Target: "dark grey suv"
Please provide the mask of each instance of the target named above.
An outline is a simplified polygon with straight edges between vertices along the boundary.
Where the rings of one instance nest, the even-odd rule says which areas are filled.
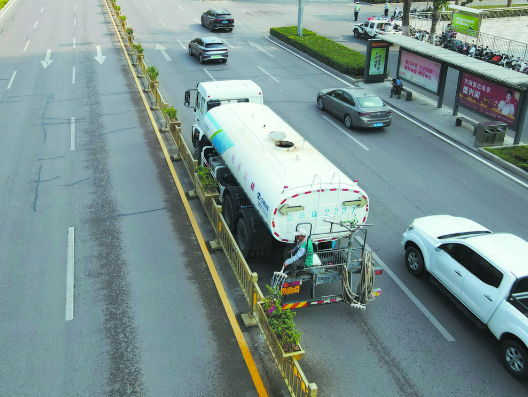
[[[202,14],[201,19],[201,25],[208,27],[211,32],[215,29],[227,29],[228,31],[232,31],[234,27],[234,19],[228,10],[222,9],[217,10],[215,9],[210,9]]]
[[[226,64],[228,57],[228,51],[227,49],[221,40],[215,37],[203,37],[201,38],[197,38],[193,40],[189,43],[189,55],[198,57],[200,63],[204,63],[205,61],[209,61],[218,60]]]

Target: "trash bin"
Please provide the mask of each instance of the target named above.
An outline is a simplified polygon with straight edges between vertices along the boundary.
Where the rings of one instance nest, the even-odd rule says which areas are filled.
[[[504,123],[492,121],[487,122],[482,122],[477,125],[474,144],[478,147],[499,146],[503,145],[507,127]]]

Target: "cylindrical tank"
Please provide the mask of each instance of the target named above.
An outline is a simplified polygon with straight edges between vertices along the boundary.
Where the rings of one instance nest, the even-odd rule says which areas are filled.
[[[366,222],[369,209],[368,197],[365,192],[337,168],[268,107],[264,105],[248,103],[238,103],[225,105],[212,109],[206,115],[204,125],[204,133],[220,155],[251,201],[276,240],[286,242],[294,242],[294,230],[302,228],[312,235],[312,241],[325,241],[340,238],[348,234],[348,230],[324,221],[329,220],[334,222],[354,220],[359,227]]]

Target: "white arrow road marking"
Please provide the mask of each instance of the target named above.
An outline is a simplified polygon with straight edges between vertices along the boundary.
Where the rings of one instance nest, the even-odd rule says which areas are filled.
[[[14,71],[14,72],[11,78],[7,87],[8,91],[9,90],[16,75],[17,71]]]
[[[260,50],[266,54],[271,57],[273,57],[275,56],[271,54],[266,51],[259,45],[250,41],[248,41],[249,45],[254,48],[256,48]]]
[[[185,49],[189,48],[183,44],[180,40],[177,40],[181,46]]]
[[[280,83],[280,81],[279,81],[275,78],[262,68],[261,67],[257,67],[261,70],[271,78],[277,82],[278,83]]]
[[[165,47],[157,43],[155,49],[160,51],[167,61],[171,61],[171,59],[167,53]]]
[[[360,146],[366,150],[370,150],[369,148],[364,145],[355,138],[350,135],[340,127],[337,125],[335,123],[325,116],[321,116],[335,127],[347,137],[351,139]]]
[[[74,151],[75,149],[75,117],[72,117],[71,120],[71,151]]]
[[[95,56],[94,58],[102,65],[104,61],[106,58],[106,56],[102,56],[101,46],[96,46],[97,54],[96,58]]]
[[[44,68],[45,69],[54,61],[50,60],[51,54],[52,49],[48,49],[46,54],[45,59],[44,61],[41,61],[41,63]]]
[[[68,230],[67,260],[67,273],[66,296],[66,300],[65,321],[69,321],[73,319],[73,318],[74,280],[74,227],[69,227]]]
[[[28,39],[27,41],[23,51],[25,52],[26,51],[30,41]]]

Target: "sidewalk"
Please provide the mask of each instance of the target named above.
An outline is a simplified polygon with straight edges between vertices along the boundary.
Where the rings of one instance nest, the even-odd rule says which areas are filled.
[[[528,180],[528,173],[517,168],[481,148],[475,146],[474,142],[473,127],[463,122],[461,126],[455,126],[455,121],[457,117],[464,117],[473,121],[477,122],[460,109],[457,116],[452,115],[452,109],[445,106],[441,108],[437,108],[437,102],[405,87],[407,90],[412,91],[412,100],[406,101],[406,96],[404,91],[400,99],[395,96],[390,98],[391,83],[387,81],[382,83],[366,83],[362,82],[356,82],[356,85],[369,91],[374,93],[383,99],[387,104],[420,124],[460,145],[470,151],[475,152],[502,167],[521,178]],[[514,140],[506,134],[504,142],[504,146],[511,146]],[[388,128],[393,128],[394,125]],[[522,142],[519,144],[526,144]]]

